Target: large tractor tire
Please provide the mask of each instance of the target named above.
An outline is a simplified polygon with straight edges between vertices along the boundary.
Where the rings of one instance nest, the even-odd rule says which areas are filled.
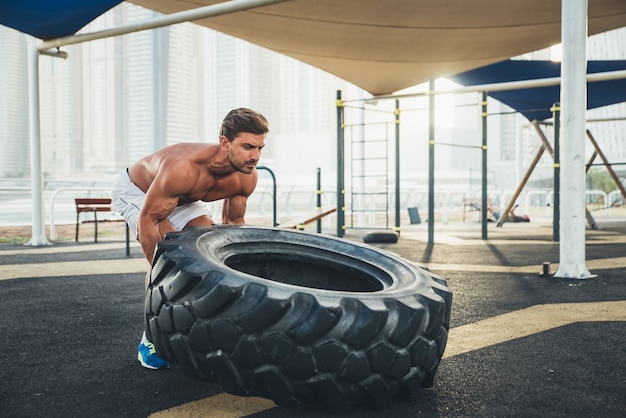
[[[414,263],[368,245],[322,235],[284,229],[245,226],[241,225],[191,229],[170,234],[158,244],[145,305],[146,331],[161,357],[181,366],[185,374],[197,379],[219,383],[228,394],[267,397],[280,406],[296,406],[304,404],[322,404],[332,410],[341,410],[358,405],[384,409],[393,399],[411,399],[421,387],[431,387],[447,341],[452,296],[445,281]]]

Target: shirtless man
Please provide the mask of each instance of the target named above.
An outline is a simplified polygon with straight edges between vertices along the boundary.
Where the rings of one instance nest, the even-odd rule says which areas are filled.
[[[187,226],[210,226],[214,223],[211,215],[203,202],[208,202],[223,199],[222,222],[226,224],[243,224],[247,200],[256,187],[258,176],[256,169],[268,130],[268,123],[265,117],[251,109],[240,108],[231,111],[224,119],[220,133],[219,144],[191,143],[180,143],[165,148],[141,159],[118,175],[112,193],[112,203],[126,221],[140,243],[148,262],[152,263],[156,245],[168,232],[181,230]],[[158,357],[153,344],[148,341],[144,332],[138,348],[138,359],[143,366],[152,369],[168,368],[169,363]],[[149,282],[150,270],[146,276],[146,289]]]

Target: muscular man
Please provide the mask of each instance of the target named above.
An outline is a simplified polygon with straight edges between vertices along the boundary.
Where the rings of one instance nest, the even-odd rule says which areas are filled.
[[[112,202],[116,209],[123,216],[140,243],[148,262],[152,262],[156,245],[168,232],[181,230],[187,226],[209,226],[214,223],[211,215],[203,202],[207,202],[223,199],[222,222],[228,224],[243,224],[247,200],[256,187],[258,176],[256,169],[268,130],[268,122],[264,116],[250,109],[241,108],[230,111],[221,125],[219,144],[191,143],[181,143],[167,147],[141,159],[118,175],[112,193]],[[153,344],[148,341],[144,332],[138,348],[138,359],[145,368],[158,369],[169,367],[169,363],[158,357]],[[146,288],[149,282],[150,270],[146,276]]]

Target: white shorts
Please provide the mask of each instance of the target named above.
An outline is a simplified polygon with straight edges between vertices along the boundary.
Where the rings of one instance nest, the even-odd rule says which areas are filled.
[[[119,173],[115,180],[111,194],[112,204],[117,211],[122,215],[137,239],[139,233],[137,233],[139,214],[145,198],[145,193],[134,184],[131,180],[126,169]],[[167,217],[176,230],[180,231],[192,220],[198,217],[205,215],[212,217],[212,215],[204,203],[200,201],[196,201],[179,206]]]

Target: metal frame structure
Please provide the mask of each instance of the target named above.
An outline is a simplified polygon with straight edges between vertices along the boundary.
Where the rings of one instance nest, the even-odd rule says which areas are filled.
[[[585,267],[585,226],[584,209],[585,189],[579,185],[584,184],[585,168],[579,157],[584,151],[586,100],[586,83],[598,81],[626,78],[626,71],[615,71],[602,73],[586,74],[587,0],[562,0],[562,30],[563,56],[561,77],[473,86],[444,91],[435,91],[433,79],[430,83],[427,92],[401,95],[376,96],[367,100],[397,99],[422,96],[429,96],[429,188],[428,245],[434,244],[434,148],[435,142],[434,113],[435,95],[442,94],[476,92],[484,93],[482,106],[483,114],[482,211],[483,215],[482,237],[487,240],[486,219],[487,189],[487,155],[486,93],[490,92],[556,85],[561,84],[561,114],[558,130],[567,140],[563,148],[563,156],[559,151],[556,157],[555,173],[559,180],[559,199],[563,198],[567,209],[561,212],[560,205],[555,216],[559,218],[560,255],[559,268],[554,277],[586,279],[594,276]],[[338,217],[337,236],[343,236],[344,220],[340,215],[344,209],[343,154],[343,115],[340,109],[346,101],[341,101],[341,93],[338,92],[337,113],[338,111],[337,198]],[[545,145],[540,148],[540,154],[545,150]]]

